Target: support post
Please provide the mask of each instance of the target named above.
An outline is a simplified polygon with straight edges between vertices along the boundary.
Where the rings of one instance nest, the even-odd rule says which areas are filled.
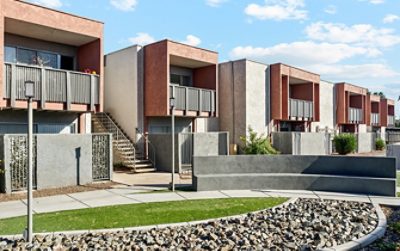
[[[28,222],[27,241],[32,244],[33,228],[33,218],[32,209],[33,191],[32,193],[33,185],[33,179],[32,156],[33,152],[32,149],[33,127],[33,120],[32,97],[29,97],[28,102],[28,196],[27,200],[28,206]]]

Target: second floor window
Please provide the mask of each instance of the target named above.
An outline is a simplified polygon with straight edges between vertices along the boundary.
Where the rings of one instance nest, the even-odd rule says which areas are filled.
[[[45,67],[49,67],[59,69],[60,67],[59,59],[59,55],[52,53],[21,48],[6,46],[5,49],[5,62],[12,63],[18,63],[31,65],[35,65]]]
[[[183,86],[192,86],[191,79],[191,77],[189,76],[175,74],[171,74],[170,77],[170,82],[173,84],[175,84]]]

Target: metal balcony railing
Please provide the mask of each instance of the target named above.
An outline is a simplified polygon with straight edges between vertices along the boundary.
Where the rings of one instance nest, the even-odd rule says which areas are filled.
[[[211,113],[215,112],[216,93],[215,90],[206,89],[191,87],[182,86],[170,84],[169,89],[170,87],[170,95],[174,95],[172,96],[175,97],[175,109],[180,110],[186,111],[205,112],[211,112]]]
[[[380,118],[379,113],[371,113],[371,124],[374,125],[379,125],[380,123]]]
[[[313,118],[313,103],[314,102],[310,101],[295,99],[289,99],[289,107],[290,105],[289,116],[291,117],[304,118],[309,119]]]
[[[95,105],[99,104],[100,79],[98,75],[89,74],[78,72],[35,66],[5,63],[5,85],[3,85],[4,98],[10,99],[12,107],[16,100],[25,100],[25,81],[31,80],[35,82],[35,95],[34,100],[41,102],[44,107],[45,102],[66,103],[68,108],[72,102],[72,104],[82,104],[91,105],[92,111]]]
[[[349,110],[349,119],[348,119],[350,123],[362,123],[363,119],[363,113],[362,109],[356,108],[354,108],[350,107]]]

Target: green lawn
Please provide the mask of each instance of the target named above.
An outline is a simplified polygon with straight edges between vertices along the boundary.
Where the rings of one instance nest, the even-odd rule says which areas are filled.
[[[54,213],[39,214],[34,216],[34,232],[46,232],[70,230],[102,229],[109,228],[131,227],[157,224],[183,222],[235,215],[268,208],[285,202],[288,199],[282,198],[231,198],[227,199],[219,199],[197,200],[169,202],[134,204],[67,211]],[[25,227],[26,221],[26,217],[18,217],[0,220],[0,234],[20,234]]]

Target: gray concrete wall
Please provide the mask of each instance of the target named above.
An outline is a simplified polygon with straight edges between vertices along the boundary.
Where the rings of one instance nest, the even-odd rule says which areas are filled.
[[[193,166],[193,184],[195,189],[199,191],[204,190],[223,190],[246,189],[295,189],[340,192],[357,193],[391,196],[396,196],[396,171],[394,158],[374,157],[323,156],[261,155],[241,155],[237,156],[224,156],[194,157]]]
[[[172,170],[172,139],[171,134],[149,134],[148,137],[150,142],[154,145],[156,153],[156,167],[158,171],[171,172]],[[178,136],[176,133],[175,138],[175,171],[179,173],[179,155]]]
[[[272,143],[273,147],[283,154],[304,155],[323,155],[330,154],[330,150],[331,148],[329,140],[329,135],[322,133],[315,133],[285,132],[272,132]]]
[[[282,154],[292,154],[293,152],[293,147],[294,143],[293,142],[294,138],[294,134],[290,132],[272,132],[272,146],[276,149]]]
[[[139,55],[140,46],[133,46],[111,53],[105,56],[105,69],[104,108],[105,112],[109,112],[127,134],[133,141],[137,141],[136,128],[143,130],[142,125],[142,121],[139,121],[140,114],[138,109],[143,107],[141,95],[139,98],[139,80],[142,73],[140,69],[142,62],[140,61],[141,55]]]
[[[37,189],[60,188],[68,186],[83,185],[93,182],[92,173],[92,134],[52,135],[39,134],[35,136],[37,139],[37,152],[36,161],[37,171],[36,175],[37,179]],[[11,193],[11,173],[10,166],[11,160],[10,137],[13,135],[5,135],[0,137],[0,156],[4,155],[3,161],[5,172],[5,178],[0,183],[0,192]],[[108,170],[112,173],[112,164],[111,162]],[[113,148],[110,143],[110,150]],[[110,157],[112,162],[112,155]]]
[[[374,150],[375,150],[375,133],[359,133],[356,135],[357,139],[357,149],[358,153],[361,153],[370,152]]]
[[[4,146],[4,135],[0,135],[0,159],[1,160],[0,167],[0,192],[5,192],[6,190],[6,180],[9,180],[9,172],[8,174],[5,170],[4,159],[4,147],[1,147],[2,146]],[[5,176],[7,175],[8,177]]]
[[[387,146],[386,156],[388,157],[392,157],[396,159],[396,170],[400,171],[400,143],[395,143],[397,144],[392,144]]]
[[[320,85],[320,122],[312,122],[311,128],[312,132],[334,132],[336,125],[336,98],[334,84],[323,80],[321,80],[319,85]]]
[[[225,132],[211,132],[207,133],[193,133],[193,156],[208,156],[229,155],[229,133]]]

